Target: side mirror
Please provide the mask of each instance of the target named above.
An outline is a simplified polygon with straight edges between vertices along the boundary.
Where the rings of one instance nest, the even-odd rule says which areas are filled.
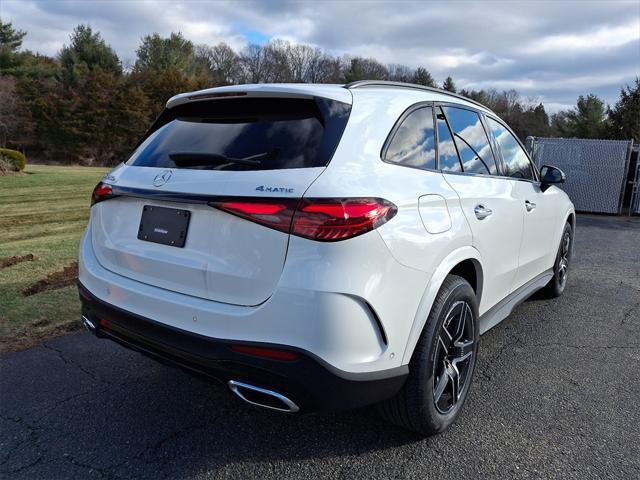
[[[564,183],[566,180],[566,176],[563,171],[556,167],[548,165],[543,165],[540,170],[541,182],[541,188],[543,192],[547,190],[551,185]]]

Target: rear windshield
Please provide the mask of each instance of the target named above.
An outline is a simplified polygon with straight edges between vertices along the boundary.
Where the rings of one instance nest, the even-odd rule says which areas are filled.
[[[126,163],[133,166],[228,170],[265,170],[318,167],[326,166],[330,160],[344,130],[350,111],[350,105],[326,99],[254,98],[222,99],[193,102],[165,110],[154,124],[134,153]]]

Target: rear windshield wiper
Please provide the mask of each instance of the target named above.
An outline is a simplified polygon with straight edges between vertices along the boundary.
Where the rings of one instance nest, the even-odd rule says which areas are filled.
[[[201,166],[223,164],[238,164],[250,166],[260,166],[262,162],[259,159],[275,155],[276,151],[265,152],[254,155],[241,158],[230,157],[223,154],[211,153],[189,152],[175,152],[169,153],[169,157],[173,160],[178,167]]]

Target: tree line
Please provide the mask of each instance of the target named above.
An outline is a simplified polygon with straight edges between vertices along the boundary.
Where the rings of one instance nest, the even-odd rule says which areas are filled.
[[[225,43],[214,45],[195,45],[179,32],[165,38],[156,33],[142,37],[133,65],[125,65],[100,34],[87,25],[78,25],[55,58],[21,49],[25,33],[0,20],[0,145],[20,150],[41,159],[111,165],[125,158],[170,97],[177,93],[215,86],[248,83],[292,82],[315,83],[344,83],[364,79],[409,82],[455,92],[486,105],[504,119],[521,139],[531,135],[594,138],[640,139],[640,80],[621,89],[619,101],[611,108],[594,94],[579,96],[575,108],[549,116],[542,103],[520,97],[517,91],[477,90],[458,89],[449,75],[440,86],[424,66],[413,68],[399,64],[384,64],[374,59],[348,55],[336,57],[319,48],[276,39],[263,45],[250,44],[238,52]]]

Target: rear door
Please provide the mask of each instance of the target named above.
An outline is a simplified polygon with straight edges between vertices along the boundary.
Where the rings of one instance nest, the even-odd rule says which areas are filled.
[[[91,225],[93,247],[99,262],[106,268],[125,277],[176,292],[226,303],[241,305],[257,305],[268,299],[277,285],[285,260],[289,238],[288,227],[297,201],[328,164],[339,141],[350,111],[350,105],[322,98],[224,98],[183,104],[164,112],[151,131],[126,163],[104,180],[113,188],[113,195],[93,207]],[[254,221],[243,219],[250,214]]]
[[[478,249],[482,257],[484,281],[480,310],[481,315],[509,294],[517,270],[523,220],[520,200],[512,182],[498,176],[498,169],[491,146],[480,117],[476,111],[445,105],[440,108],[437,115],[437,121],[439,166],[448,182],[458,194],[464,214],[472,230],[474,247]]]
[[[533,165],[524,149],[512,133],[499,121],[490,117],[486,117],[488,126],[494,137],[502,159],[505,176],[509,177],[509,182],[513,184],[514,191],[520,203],[524,218],[522,242],[520,249],[518,270],[511,290],[515,290],[551,267],[554,259],[556,248],[554,243],[559,212],[557,208],[558,202],[553,191],[542,192],[537,174]]]

